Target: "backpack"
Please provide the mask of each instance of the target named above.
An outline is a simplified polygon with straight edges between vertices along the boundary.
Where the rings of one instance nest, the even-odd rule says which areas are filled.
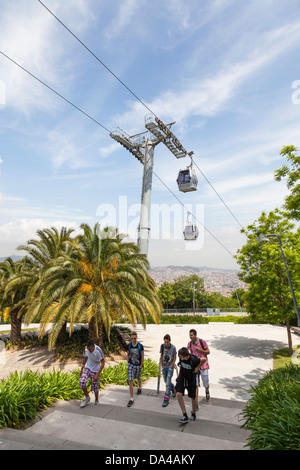
[[[202,339],[198,338],[202,349],[204,350],[205,349],[204,346]],[[191,340],[188,344],[188,349],[192,350],[191,349],[192,342]]]
[[[141,344],[138,342],[137,342],[139,354],[139,360],[141,360]],[[132,347],[132,343],[131,341],[128,345],[128,351],[130,354],[131,345]]]

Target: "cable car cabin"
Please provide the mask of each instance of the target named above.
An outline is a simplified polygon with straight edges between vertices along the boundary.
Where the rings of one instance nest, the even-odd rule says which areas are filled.
[[[192,224],[188,224],[185,228],[183,232],[185,241],[186,240],[195,240],[198,238],[199,232],[197,226]]]
[[[183,192],[188,192],[197,190],[198,179],[194,170],[190,167],[189,167],[184,170],[180,170],[178,175],[177,182],[179,190]]]

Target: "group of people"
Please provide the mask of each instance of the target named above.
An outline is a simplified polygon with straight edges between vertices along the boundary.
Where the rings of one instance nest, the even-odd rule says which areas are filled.
[[[195,421],[198,408],[198,389],[200,385],[200,376],[205,390],[206,398],[208,401],[210,397],[209,388],[209,379],[208,375],[209,365],[207,357],[210,351],[206,341],[197,337],[197,331],[192,328],[189,332],[190,340],[186,346],[178,350],[178,362],[179,372],[174,386],[172,381],[174,372],[176,365],[177,351],[175,345],[172,344],[170,335],[166,334],[160,347],[160,363],[163,377],[166,387],[162,407],[168,406],[170,397],[177,397],[178,402],[182,412],[181,424],[190,421]],[[80,386],[86,398],[81,402],[80,406],[83,407],[89,403],[90,399],[87,387],[87,381],[91,379],[91,389],[95,394],[95,405],[98,405],[100,374],[105,364],[103,352],[99,346],[94,344],[93,340],[89,340],[84,351],[84,360],[80,372]],[[141,377],[144,359],[144,347],[137,339],[137,333],[132,331],[131,336],[131,340],[127,347],[127,375],[129,386],[130,398],[126,406],[131,407],[134,403],[134,391],[133,382],[136,378],[138,382],[137,396],[142,393]],[[188,418],[183,397],[186,389],[188,394],[191,399],[192,405],[192,412],[190,418]]]

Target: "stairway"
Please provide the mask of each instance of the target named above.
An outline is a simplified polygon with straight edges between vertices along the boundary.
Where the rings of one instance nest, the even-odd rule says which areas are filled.
[[[114,451],[177,450],[243,450],[247,440],[248,432],[240,428],[242,423],[238,416],[244,406],[244,402],[214,398],[213,396],[208,402],[203,398],[199,400],[199,409],[196,420],[183,425],[179,423],[181,412],[176,398],[170,400],[168,407],[162,409],[163,391],[158,397],[153,389],[144,388],[141,396],[135,396],[135,404],[130,409],[126,406],[129,398],[128,387],[116,386],[108,386],[105,390],[100,392],[99,406],[94,406],[94,396],[91,395],[91,402],[84,408],[79,408],[79,401],[65,402],[57,402],[54,407],[49,409],[43,414],[43,418],[25,430],[4,429],[0,431],[0,450],[17,449],[39,450],[44,449],[52,450],[56,449],[65,450],[94,449]],[[190,398],[185,397],[188,416],[191,412]]]

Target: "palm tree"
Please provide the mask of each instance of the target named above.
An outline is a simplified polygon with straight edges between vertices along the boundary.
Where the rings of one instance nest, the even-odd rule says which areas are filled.
[[[70,334],[76,322],[88,321],[89,327],[89,335],[97,344],[102,345],[103,326],[109,336],[111,324],[126,317],[134,326],[139,319],[145,326],[147,312],[151,315],[157,324],[163,307],[156,293],[156,286],[154,281],[148,274],[149,265],[145,256],[140,254],[139,249],[134,243],[123,243],[123,237],[115,231],[112,239],[111,228],[107,228],[101,231],[98,223],[93,229],[86,224],[81,224],[83,234],[78,236],[71,242],[72,248],[68,253],[64,253],[47,265],[42,275],[43,298],[31,305],[29,311],[34,310],[42,313],[41,322],[45,324],[50,321],[54,323],[49,339],[49,348],[53,347],[59,330],[68,317],[70,324]]]
[[[34,239],[28,240],[26,245],[22,245],[18,247],[18,250],[24,250],[43,267],[50,261],[58,257],[60,254],[68,249],[68,244],[71,240],[70,236],[74,229],[72,228],[67,229],[65,226],[61,228],[60,233],[54,226],[49,229],[36,230],[39,237],[39,240]]]
[[[11,328],[10,341],[15,342],[21,339],[21,329],[22,317],[24,316],[27,304],[27,296],[29,291],[34,288],[34,287],[38,281],[38,272],[39,268],[37,263],[28,257],[24,257],[23,259],[15,262],[10,258],[6,258],[4,262],[0,263],[0,308],[5,322],[10,315],[11,321]]]
[[[59,257],[63,253],[67,252],[70,248],[71,234],[74,230],[73,228],[62,227],[59,232],[56,227],[52,227],[49,229],[47,228],[38,230],[37,233],[40,239],[34,239],[28,240],[26,245],[22,245],[18,247],[18,250],[26,251],[40,265],[41,269],[45,268],[48,264]],[[64,340],[67,336],[67,319],[64,324],[63,324],[59,333],[59,338]],[[32,302],[32,298],[39,298],[36,292],[31,292],[31,299],[29,296],[29,301]],[[27,314],[26,318],[29,324],[32,321],[35,315],[28,316]],[[45,330],[41,329],[40,335],[44,334]],[[40,297],[42,294],[40,291]]]

